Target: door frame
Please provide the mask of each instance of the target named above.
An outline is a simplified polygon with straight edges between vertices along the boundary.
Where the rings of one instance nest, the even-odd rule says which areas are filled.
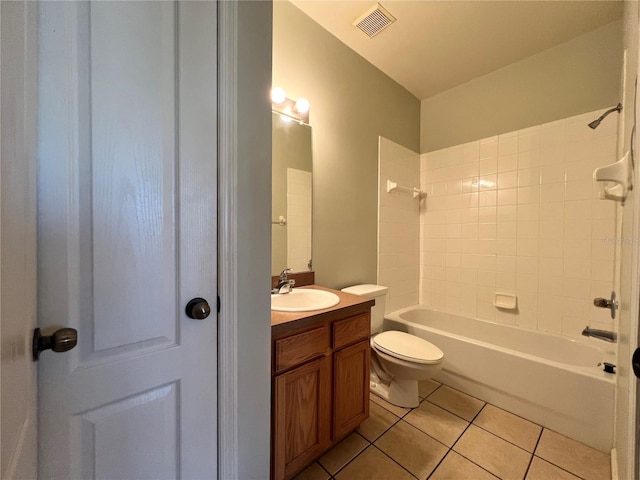
[[[270,91],[272,79],[272,1],[218,1],[218,86],[219,90],[218,221],[219,269],[218,282],[221,307],[219,315],[219,409],[218,416],[219,442],[219,478],[261,479],[269,473],[271,399],[270,388],[270,335],[271,181],[271,112]]]
[[[0,279],[18,285],[21,291],[18,297],[7,296],[4,282],[0,301],[3,317],[0,321],[4,328],[11,318],[12,329],[0,328],[0,347],[2,363],[20,367],[25,383],[17,387],[5,374],[0,375],[0,390],[25,403],[25,415],[20,426],[2,431],[0,455],[9,454],[1,462],[5,469],[0,471],[0,477],[8,479],[35,478],[37,473],[37,366],[32,362],[31,351],[32,334],[37,322],[36,288],[36,193],[35,172],[37,144],[37,11],[35,3],[24,0],[0,7],[0,38],[12,39],[3,45],[4,52],[0,52],[0,81],[10,79],[4,83],[5,95],[1,98],[0,121],[4,127],[0,133],[0,143],[11,153],[5,156],[0,148],[0,176],[4,183],[18,188],[3,188],[0,200],[10,210],[2,215],[0,226],[2,233],[2,254],[11,258],[1,266]],[[14,398],[5,408],[5,415],[17,417],[9,408],[16,403]],[[13,10],[8,14],[2,15],[2,10],[8,6]],[[11,14],[19,15],[19,21],[11,22]],[[20,242],[18,251],[6,247],[13,247]],[[6,106],[9,114],[2,115]],[[14,101],[13,105],[8,106],[8,101]]]

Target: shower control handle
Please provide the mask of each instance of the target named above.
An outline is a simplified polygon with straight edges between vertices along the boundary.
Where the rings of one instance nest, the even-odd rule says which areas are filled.
[[[616,298],[616,294],[614,290],[611,293],[611,299],[608,299],[599,297],[594,299],[593,302],[594,306],[601,308],[606,308],[611,310],[611,318],[615,320],[616,312],[618,308],[618,302]]]
[[[594,300],[594,304],[596,307],[603,308],[611,308],[611,301],[603,298],[595,298]]]

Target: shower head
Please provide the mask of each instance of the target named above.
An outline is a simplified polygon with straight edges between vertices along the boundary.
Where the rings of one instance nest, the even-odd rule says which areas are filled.
[[[600,124],[603,119],[611,113],[615,111],[619,113],[622,109],[622,106],[619,102],[617,106],[610,109],[605,112],[597,119],[589,123],[588,126],[593,129],[597,128]]]

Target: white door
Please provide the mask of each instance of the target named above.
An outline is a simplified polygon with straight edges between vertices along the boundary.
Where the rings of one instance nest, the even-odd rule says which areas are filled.
[[[109,479],[216,478],[217,468],[216,200],[216,2],[151,2],[41,2],[39,6],[39,161],[38,184],[39,219],[38,258],[39,323],[46,334],[62,326],[78,329],[78,347],[65,353],[42,352],[39,363],[40,478]],[[213,311],[205,320],[187,318],[185,305],[194,297],[207,298]]]
[[[0,477],[4,480],[32,479],[37,477],[36,423],[36,369],[31,357],[31,337],[36,324],[36,207],[35,203],[36,115],[36,14],[35,3],[21,2],[0,2],[0,86],[1,109],[0,114],[0,375]]]

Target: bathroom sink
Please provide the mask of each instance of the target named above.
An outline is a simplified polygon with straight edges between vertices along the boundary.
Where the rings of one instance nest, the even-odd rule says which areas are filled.
[[[290,293],[284,294],[271,294],[271,309],[276,311],[295,312],[300,312],[323,309],[337,305],[340,300],[338,296],[333,293],[322,290],[308,289],[293,289]]]

